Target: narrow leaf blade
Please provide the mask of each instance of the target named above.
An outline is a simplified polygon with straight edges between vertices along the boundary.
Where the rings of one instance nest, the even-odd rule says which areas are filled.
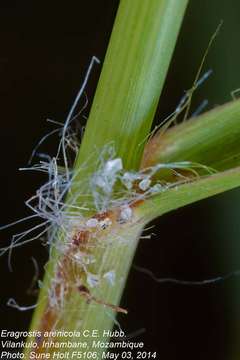
[[[136,210],[139,217],[144,217],[144,221],[147,223],[157,217],[164,214],[197,201],[213,196],[240,186],[240,167],[216,174],[174,187],[150,198],[141,203]]]

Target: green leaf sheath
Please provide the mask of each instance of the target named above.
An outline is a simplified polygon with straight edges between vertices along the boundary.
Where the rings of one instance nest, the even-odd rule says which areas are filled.
[[[240,101],[236,100],[207,112],[200,116],[173,127],[168,130],[164,133],[159,132],[150,140],[146,146],[142,163],[142,167],[146,167],[161,163],[177,161],[191,161],[200,163],[211,167],[219,171],[225,170],[240,165]]]

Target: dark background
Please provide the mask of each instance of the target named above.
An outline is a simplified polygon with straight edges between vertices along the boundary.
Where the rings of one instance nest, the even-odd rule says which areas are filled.
[[[24,205],[24,201],[31,196],[44,179],[38,174],[18,172],[18,168],[26,165],[32,149],[43,135],[54,128],[45,119],[64,120],[70,105],[82,81],[90,59],[94,54],[103,61],[118,4],[117,0],[97,0],[61,2],[19,1],[9,1],[0,3],[0,99],[1,213],[0,223],[5,224],[29,214]],[[120,322],[128,334],[140,329],[146,329],[136,339],[145,341],[146,350],[158,350],[160,359],[239,359],[239,325],[240,278],[236,276],[216,284],[196,287],[170,284],[158,284],[145,275],[132,269],[122,303],[129,308],[129,316]],[[151,270],[159,277],[173,277],[186,280],[201,280],[229,273],[240,268],[239,223],[239,191],[234,191],[187,207],[162,217],[153,230],[155,234],[151,240],[142,240],[133,263]],[[225,22],[212,48],[204,69],[212,68],[214,72],[210,79],[196,92],[193,109],[206,97],[209,101],[209,108],[230,100],[230,92],[240,86],[239,66],[240,62],[239,36],[240,32],[240,6],[238,0],[191,0],[188,8],[156,117],[158,123],[175,108],[184,91],[190,87],[210,38],[221,20]],[[22,330],[27,329],[31,318],[31,312],[20,312],[5,305],[11,296],[20,304],[33,304],[36,298],[26,295],[34,273],[31,257],[36,259],[42,273],[42,268],[47,259],[47,251],[39,241],[13,252],[13,273],[8,270],[6,255],[0,258],[1,277],[0,328]],[[101,67],[94,71],[87,88],[88,98],[92,100]],[[0,232],[1,245],[7,244],[13,234],[25,228],[19,226]],[[58,138],[44,144],[42,152],[55,153]]]

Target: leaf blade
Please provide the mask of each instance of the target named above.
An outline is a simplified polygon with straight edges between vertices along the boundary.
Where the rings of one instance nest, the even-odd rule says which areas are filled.
[[[159,163],[178,161],[188,161],[197,162],[211,167],[219,171],[226,170],[240,165],[240,101],[236,100],[207,112],[197,118],[191,119],[181,124],[171,128],[161,135],[160,133],[155,135],[146,145],[142,162],[142,168],[152,166]]]
[[[234,169],[228,170],[187,183],[174,187],[165,191],[146,200],[135,209],[139,217],[144,217],[146,223],[153,220],[155,218],[171,211],[187,205],[207,198],[238,187],[240,186],[240,167]]]

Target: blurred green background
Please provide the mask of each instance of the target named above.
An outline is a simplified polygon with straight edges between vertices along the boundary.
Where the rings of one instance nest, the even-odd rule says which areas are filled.
[[[32,2],[24,0],[20,2],[9,1],[0,3],[0,100],[1,122],[0,143],[1,165],[1,225],[28,214],[23,203],[31,195],[44,178],[35,174],[17,172],[18,168],[26,165],[32,149],[39,139],[53,127],[44,120],[49,118],[62,122],[80,85],[91,56],[95,55],[103,60],[118,4],[117,0],[97,0],[62,2]],[[147,351],[158,351],[160,359],[168,360],[177,359],[227,359],[236,360],[240,358],[240,275],[215,284],[196,287],[168,284],[158,284],[145,275],[132,269],[123,300],[123,306],[129,307],[129,316],[119,320],[126,333],[135,334],[137,340],[144,340]],[[239,191],[233,191],[198,203],[162,217],[150,231],[154,233],[151,240],[142,239],[133,263],[151,270],[160,278],[171,277],[187,280],[202,280],[227,274],[240,268],[240,252]],[[212,47],[205,63],[204,70],[213,69],[213,75],[195,92],[192,110],[196,109],[203,99],[209,99],[208,109],[231,100],[231,91],[240,87],[240,2],[236,0],[190,0],[187,11],[156,116],[158,123],[174,110],[184,91],[190,88],[210,38],[222,19],[224,24]],[[7,257],[0,258],[1,289],[0,328],[15,329],[27,329],[31,316],[30,312],[22,313],[6,306],[7,299],[12,296],[20,304],[32,304],[36,299],[26,294],[34,272],[31,257],[37,258],[41,275],[47,258],[47,249],[37,242],[14,252],[13,259],[14,272],[10,273],[7,266]],[[99,67],[94,72],[87,89],[90,104],[100,71]],[[40,151],[54,154],[58,140],[57,136],[44,145]],[[6,244],[12,234],[25,228],[20,226],[0,233],[1,242]]]

